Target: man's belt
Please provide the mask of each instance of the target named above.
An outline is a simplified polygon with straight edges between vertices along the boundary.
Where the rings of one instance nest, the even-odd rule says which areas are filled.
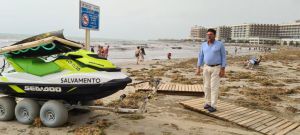
[[[217,64],[213,65],[208,65],[206,66],[212,67],[219,66],[221,64]]]

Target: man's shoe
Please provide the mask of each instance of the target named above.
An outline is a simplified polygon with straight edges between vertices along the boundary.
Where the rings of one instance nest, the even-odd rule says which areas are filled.
[[[211,107],[210,105],[206,104],[204,105],[204,109],[207,109]]]
[[[212,113],[213,112],[217,111],[214,107],[210,107],[209,106],[208,111]]]

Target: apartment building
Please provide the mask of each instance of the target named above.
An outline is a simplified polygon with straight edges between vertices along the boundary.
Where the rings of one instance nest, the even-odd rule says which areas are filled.
[[[205,40],[206,36],[207,28],[200,26],[196,26],[198,25],[194,26],[191,28],[191,32],[190,37],[192,40]]]
[[[218,40],[225,41],[229,41],[231,38],[231,27],[229,26],[220,26],[216,28],[217,33],[216,36],[217,41]]]

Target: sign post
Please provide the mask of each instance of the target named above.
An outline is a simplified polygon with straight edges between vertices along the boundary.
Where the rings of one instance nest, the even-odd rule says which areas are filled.
[[[100,7],[96,5],[91,4],[86,2],[84,2],[80,0],[80,11],[79,16],[80,14],[79,24],[79,28],[81,29],[85,29],[85,49],[88,50],[89,50],[90,46],[90,30],[94,30],[98,31],[99,30],[99,26],[100,20],[99,21],[100,11]]]
[[[91,30],[87,29],[85,31],[85,49],[88,50],[89,50],[90,46],[90,31]]]

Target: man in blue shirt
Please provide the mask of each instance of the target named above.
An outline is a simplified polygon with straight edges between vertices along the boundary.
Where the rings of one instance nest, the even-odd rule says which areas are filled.
[[[203,73],[204,89],[206,102],[204,106],[204,108],[208,110],[210,112],[215,112],[216,110],[216,106],[218,98],[218,95],[220,83],[220,78],[225,76],[226,58],[226,51],[224,46],[222,42],[218,41],[215,40],[216,35],[216,31],[213,29],[208,29],[207,34],[207,42],[202,43],[201,48],[198,59],[197,68],[196,74],[199,75],[201,74],[201,67],[203,67]]]

